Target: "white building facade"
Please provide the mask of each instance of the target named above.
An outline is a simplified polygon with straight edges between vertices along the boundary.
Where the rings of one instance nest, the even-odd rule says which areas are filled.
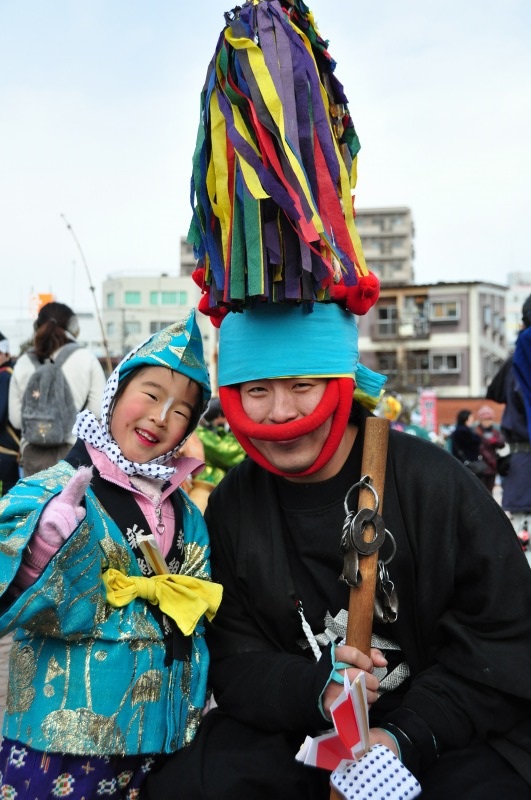
[[[104,282],[102,288],[102,318],[108,351],[114,363],[135,346],[156,332],[178,320],[186,318],[192,309],[197,306],[200,296],[200,291],[190,276],[179,276],[166,273],[161,274],[125,275],[110,275]],[[217,341],[216,330],[205,316],[198,313],[197,318],[203,337],[205,355],[215,389]]]

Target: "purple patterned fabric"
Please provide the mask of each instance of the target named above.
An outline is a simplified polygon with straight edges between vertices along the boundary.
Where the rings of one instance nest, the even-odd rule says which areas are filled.
[[[40,752],[13,740],[3,739],[0,748],[0,799],[13,800],[29,797],[33,800],[55,800],[62,797],[71,800],[95,800],[102,797],[108,800],[137,800],[140,796],[140,787],[148,773],[158,761],[158,757],[145,755],[120,757],[74,756],[66,754]]]

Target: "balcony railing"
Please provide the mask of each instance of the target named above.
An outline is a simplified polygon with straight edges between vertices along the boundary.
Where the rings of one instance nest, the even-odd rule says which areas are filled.
[[[389,340],[411,340],[428,339],[430,336],[430,322],[426,317],[418,316],[417,317],[398,320],[381,320],[375,323],[371,327],[371,338],[376,341]]]

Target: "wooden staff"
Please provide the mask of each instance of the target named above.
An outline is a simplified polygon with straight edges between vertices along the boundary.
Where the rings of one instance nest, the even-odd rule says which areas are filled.
[[[359,585],[350,589],[346,640],[346,644],[357,648],[370,656],[374,608],[374,601],[377,575],[378,551],[359,558],[359,570],[362,578]],[[366,422],[361,472],[361,476],[368,475],[372,486],[378,495],[380,513],[383,509],[384,487],[388,444],[389,422],[386,418],[368,417]],[[369,488],[362,486],[359,492],[358,510],[374,507],[374,496]],[[364,531],[364,539],[369,542],[373,537],[372,525],[367,525]],[[331,786],[330,800],[342,800],[342,796]]]
[[[377,574],[378,551],[359,558],[359,570],[361,574],[361,584],[350,589],[346,644],[357,648],[370,656],[374,608],[374,603]],[[370,417],[366,420],[365,436],[361,472],[362,476],[368,474],[371,484],[379,497],[379,513],[382,513],[383,507],[385,476],[388,444],[389,422],[386,418]],[[370,489],[362,485],[359,492],[358,510],[374,507],[374,498]],[[364,541],[370,541],[373,537],[372,526],[368,524],[364,531]]]

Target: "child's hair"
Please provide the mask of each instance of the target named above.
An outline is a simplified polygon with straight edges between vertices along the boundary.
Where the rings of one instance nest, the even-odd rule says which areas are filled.
[[[120,381],[113,397],[110,403],[108,415],[108,423],[110,428],[112,421],[112,417],[117,403],[124,393],[126,388],[134,378],[153,366],[148,364],[136,367],[125,375]],[[199,389],[198,399],[193,409],[191,419],[183,438],[187,438],[192,431],[197,427],[202,411],[202,402],[201,400],[203,392],[202,387],[195,381],[189,377],[190,382],[195,383]],[[157,368],[166,369],[179,374],[176,370],[161,365]]]

